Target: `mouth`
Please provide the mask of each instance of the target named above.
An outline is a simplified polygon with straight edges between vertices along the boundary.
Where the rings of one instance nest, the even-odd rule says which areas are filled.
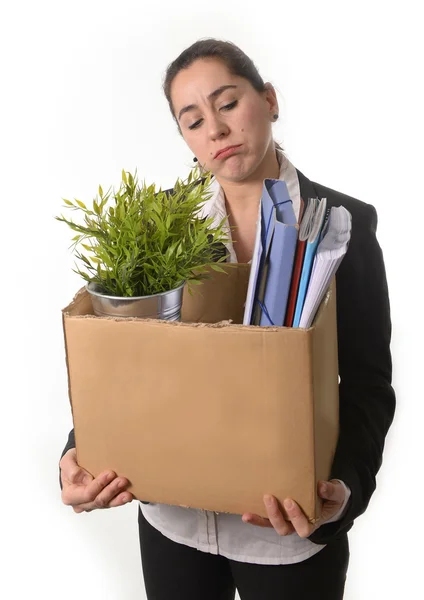
[[[215,156],[214,158],[217,159],[225,158],[227,156],[231,155],[235,150],[241,146],[241,145],[242,144],[238,145],[229,146],[218,151]]]

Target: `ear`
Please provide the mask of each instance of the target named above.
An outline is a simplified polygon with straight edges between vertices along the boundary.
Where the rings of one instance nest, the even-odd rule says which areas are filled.
[[[279,113],[278,101],[277,100],[276,92],[273,86],[270,82],[265,82],[265,87],[264,96],[268,106],[269,113],[271,117],[275,114]]]

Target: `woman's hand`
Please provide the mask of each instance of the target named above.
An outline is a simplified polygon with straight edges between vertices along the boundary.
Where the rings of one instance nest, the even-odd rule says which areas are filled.
[[[76,458],[76,451],[73,447],[63,456],[60,462],[62,488],[62,500],[64,504],[72,506],[75,513],[88,512],[94,509],[118,507],[133,500],[133,495],[125,489],[129,486],[129,480],[123,477],[119,477],[112,471],[106,471],[102,473],[95,478],[89,473],[78,465]]]
[[[310,523],[297,503],[288,498],[284,502],[284,507],[288,514],[290,520],[286,520],[280,510],[277,499],[273,496],[264,496],[264,503],[266,507],[269,518],[265,518],[251,513],[246,513],[242,515],[242,520],[247,523],[263,527],[273,527],[280,535],[285,536],[297,532],[300,537],[305,538],[309,536],[319,527],[327,521],[339,511],[345,499],[345,490],[342,484],[336,480],[332,480],[327,482],[319,482],[318,489],[318,495],[324,500],[321,515],[318,521],[314,524]],[[266,501],[267,497],[271,499],[270,505]]]

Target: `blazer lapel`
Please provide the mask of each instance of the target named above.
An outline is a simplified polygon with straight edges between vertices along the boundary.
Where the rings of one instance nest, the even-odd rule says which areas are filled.
[[[305,205],[305,210],[308,203],[309,198],[313,198],[318,197],[316,190],[312,182],[300,171],[296,168],[297,173],[299,182],[300,191],[300,195],[303,200]]]
[[[302,172],[296,169],[299,181],[300,194],[305,204],[305,208],[306,208],[309,198],[319,198],[320,196],[315,187],[314,183],[309,180]],[[332,206],[332,202],[331,198],[327,197],[327,207]]]

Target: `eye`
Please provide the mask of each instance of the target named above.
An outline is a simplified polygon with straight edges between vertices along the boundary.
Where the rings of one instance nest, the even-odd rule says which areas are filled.
[[[236,106],[238,102],[237,100],[236,100],[231,103],[223,106],[220,110],[230,110]],[[192,130],[197,128],[198,127],[202,120],[203,119],[200,119],[188,127],[188,129]]]
[[[194,124],[189,126],[188,129],[192,130],[196,128],[197,128],[201,121],[201,119],[197,121]]]
[[[235,101],[222,107],[223,110],[230,110],[236,106],[238,101],[236,99]]]

